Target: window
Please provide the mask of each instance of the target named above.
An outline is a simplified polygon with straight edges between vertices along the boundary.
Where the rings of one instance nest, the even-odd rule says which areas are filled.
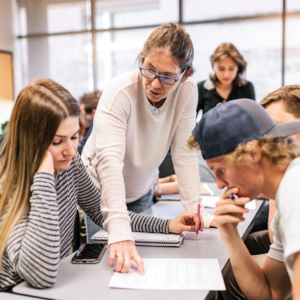
[[[266,94],[280,87],[284,78],[286,84],[299,84],[300,60],[300,40],[297,30],[300,25],[300,0],[286,0],[285,61],[285,68],[283,68],[282,56],[283,52],[282,41],[283,0],[226,0],[118,0],[14,0],[18,2],[19,43],[22,61],[24,86],[35,78],[42,77],[49,77],[65,86],[76,98],[95,89],[102,89],[115,76],[137,68],[136,59],[150,33],[160,24],[181,21],[190,34],[194,44],[196,73],[193,77],[196,82],[207,79],[212,72],[209,57],[221,42],[232,42],[243,55],[248,64],[245,77],[254,84],[257,102],[261,100]]]
[[[282,13],[282,0],[253,0],[249,1],[233,0],[208,0],[183,0],[183,18],[184,22],[197,21],[213,20],[218,19],[239,17],[254,16],[264,14]]]
[[[195,55],[194,64],[196,71],[193,77],[196,82],[206,80],[213,72],[209,58],[220,44],[225,42],[229,42],[235,45],[244,58],[247,63],[245,78],[253,83],[256,94],[256,99],[258,102],[271,91],[281,87],[281,18],[267,20],[231,22],[194,25],[184,26],[192,39],[195,50]]]
[[[300,38],[299,34],[300,22],[300,12],[298,15],[290,16],[286,19],[286,37],[285,60],[285,84],[287,85],[296,84],[300,85]]]
[[[137,26],[156,25],[171,22],[178,22],[179,0],[132,0],[128,1],[116,0],[105,1],[99,0],[96,3],[96,29],[105,29],[113,27],[117,28]]]
[[[91,29],[91,14],[90,1],[78,0],[65,0],[61,1],[53,0],[19,0],[19,30],[21,35],[43,33],[52,33],[87,30],[87,29]]]
[[[106,84],[114,77],[125,72],[137,69],[136,59],[139,53],[140,53],[147,38],[154,29],[123,30],[122,31],[98,33],[97,36],[97,50],[98,74],[101,74],[98,78],[98,85],[99,89],[103,89]]]
[[[37,78],[50,78],[58,82],[71,92],[72,95],[77,99],[85,92],[93,89],[91,34],[77,34],[75,35],[69,35],[55,36],[27,39],[22,39],[24,51],[27,51],[28,56],[25,56],[23,63],[24,85],[25,85]]]

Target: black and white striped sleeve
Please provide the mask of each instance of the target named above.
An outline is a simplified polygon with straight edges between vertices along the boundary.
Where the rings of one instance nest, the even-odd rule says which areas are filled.
[[[7,254],[15,273],[36,288],[43,288],[50,287],[55,283],[60,259],[60,240],[59,217],[59,212],[56,197],[57,197],[54,182],[54,176],[48,173],[40,172],[35,174],[31,188],[30,207],[27,216],[16,225],[9,237],[7,245]]]
[[[94,184],[90,178],[79,155],[78,158],[78,163],[79,161],[78,170],[78,179],[79,177],[78,186],[78,198],[77,203],[90,218],[93,222],[99,226],[102,226],[104,219],[101,213],[100,208],[100,192],[98,188]]]
[[[142,215],[144,214],[139,214],[132,212],[129,211],[129,215],[131,220],[131,227],[133,232],[142,232],[157,233],[161,233],[168,234],[169,232],[169,226],[170,220],[168,219],[163,219],[150,216]]]
[[[94,184],[90,178],[80,157],[79,160],[79,171],[80,173],[78,177],[80,178],[79,182],[78,193],[78,204],[97,225],[102,226],[104,219],[101,213],[100,208],[100,192]],[[169,224],[170,220],[163,219],[130,212],[129,211],[129,215],[131,220],[131,225],[132,231],[139,232],[164,233],[168,233]]]

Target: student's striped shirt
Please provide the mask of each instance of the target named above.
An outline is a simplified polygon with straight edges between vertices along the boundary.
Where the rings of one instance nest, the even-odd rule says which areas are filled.
[[[61,171],[57,170],[54,175],[42,172],[36,173],[31,187],[30,208],[27,214],[14,228],[9,237],[2,261],[2,270],[0,267],[0,291],[15,285],[21,281],[25,280],[35,287],[40,288],[51,287],[55,282],[60,260],[68,255],[71,245],[73,236],[75,216],[78,204],[96,224],[102,226],[104,220],[100,210],[100,192],[91,181],[79,156],[72,159],[70,167],[66,170]],[[129,212],[131,220],[131,226],[133,231],[139,231],[159,233],[168,233],[169,221],[153,217],[141,215]],[[0,220],[0,226],[3,221],[4,215]]]

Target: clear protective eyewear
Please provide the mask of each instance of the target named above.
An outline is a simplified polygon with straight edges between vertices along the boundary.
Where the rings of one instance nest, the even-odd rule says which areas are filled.
[[[161,75],[154,72],[148,69],[143,68],[140,66],[139,68],[142,76],[146,77],[146,78],[154,80],[157,76],[158,77],[160,82],[167,85],[174,85],[176,82],[180,80],[188,68],[188,67],[186,68],[180,76],[181,77],[176,78],[165,75]]]

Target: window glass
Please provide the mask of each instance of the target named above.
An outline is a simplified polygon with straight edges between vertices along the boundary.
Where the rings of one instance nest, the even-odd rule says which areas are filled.
[[[292,17],[286,18],[286,40],[285,63],[285,85],[297,84],[300,85],[300,37],[299,33],[300,23],[300,15]]]
[[[29,77],[29,72],[28,68],[29,64],[28,59],[29,59],[28,48],[28,39],[24,38],[23,38],[21,39],[20,39],[18,44],[19,48],[19,55],[20,53],[22,68],[21,66],[22,78],[22,84],[23,86],[27,85],[30,81],[28,75]]]
[[[97,60],[98,82],[98,88],[103,89],[106,84],[114,77],[125,72],[138,69],[136,61],[138,55],[141,51],[146,40],[153,30],[152,28],[150,29],[124,30],[120,31],[99,33],[97,35]]]
[[[185,27],[190,34],[195,48],[195,55],[194,64],[196,71],[193,77],[196,82],[208,79],[213,72],[209,58],[220,44],[225,42],[229,42],[235,45],[248,63],[245,78],[253,83],[256,95],[256,99],[258,102],[266,95],[270,92],[281,86],[281,37],[282,27],[281,18],[273,19],[237,22],[219,23],[197,25],[190,25]]]
[[[19,30],[18,34],[21,35],[27,35],[27,19],[26,8],[24,7],[19,7],[18,14],[18,30]]]
[[[267,14],[282,13],[282,0],[253,0],[249,1],[233,0],[208,0],[183,0],[183,18],[184,22],[195,21],[208,20],[212,19],[225,18],[247,16],[251,16],[259,14]]]
[[[78,0],[65,0],[61,1],[53,0],[20,0],[18,13],[19,17],[19,28],[20,34],[54,33],[85,30],[91,28],[91,16],[90,1]]]
[[[27,48],[24,44],[22,49],[28,49],[28,57],[23,58],[23,70],[28,73],[24,77],[29,81],[24,82],[24,86],[30,82],[37,78],[51,78],[69,90],[72,95],[77,99],[83,94],[93,90],[92,56],[91,38],[90,34],[72,34],[74,35],[52,36],[45,38],[33,38],[27,39]],[[25,56],[26,52],[21,54]]]
[[[125,1],[123,0],[98,0],[96,3],[96,29],[105,29],[113,27],[115,28],[137,26],[154,25],[171,22],[178,22],[178,0],[146,0],[148,1],[134,0]]]
[[[290,11],[291,13],[296,12],[300,12],[300,1],[298,0],[290,0],[286,1],[286,10],[289,14]]]

